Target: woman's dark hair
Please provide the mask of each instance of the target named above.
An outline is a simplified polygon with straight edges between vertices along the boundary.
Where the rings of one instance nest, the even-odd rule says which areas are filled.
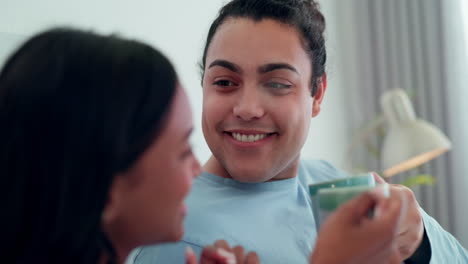
[[[170,62],[160,53],[148,45],[114,36],[103,36],[83,31],[63,28],[48,31],[33,37],[20,47],[7,61],[0,75],[0,178],[3,188],[1,192],[2,227],[4,231],[0,235],[2,243],[2,263],[97,263],[105,247],[106,241],[101,229],[101,216],[108,199],[109,191],[115,175],[130,168],[155,139],[158,133],[162,129],[176,89],[176,74]]]
[[[312,65],[311,95],[314,96],[316,92],[318,83],[325,72],[326,55],[325,42],[323,34],[325,29],[325,20],[316,2],[312,0],[233,0],[226,4],[220,11],[217,18],[212,23],[209,30],[204,50],[201,65],[203,74],[206,64],[206,60],[207,52],[213,37],[220,25],[224,23],[227,18],[248,18],[258,22],[264,19],[272,19],[284,24],[289,25],[297,29],[303,40],[303,45],[305,50],[309,55]]]

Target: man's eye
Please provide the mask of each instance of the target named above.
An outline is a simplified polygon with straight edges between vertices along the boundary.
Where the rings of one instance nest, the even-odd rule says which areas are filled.
[[[220,80],[216,81],[212,84],[217,86],[221,86],[228,87],[237,85],[235,83],[228,80]]]
[[[286,89],[291,88],[292,85],[288,84],[281,83],[275,82],[270,82],[266,84],[267,87],[275,89]]]

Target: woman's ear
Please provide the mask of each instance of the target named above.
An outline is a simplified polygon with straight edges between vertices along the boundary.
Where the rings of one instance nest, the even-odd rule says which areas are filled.
[[[312,117],[316,117],[320,112],[321,108],[321,104],[323,100],[324,96],[327,86],[327,76],[325,72],[321,77],[317,78],[316,84],[317,88],[316,92],[314,96],[313,103],[312,108],[313,106],[312,113]]]
[[[116,220],[120,213],[122,204],[121,200],[124,194],[125,181],[125,177],[123,175],[119,175],[115,177],[111,186],[108,195],[108,199],[104,208],[101,218],[102,224],[108,224]]]

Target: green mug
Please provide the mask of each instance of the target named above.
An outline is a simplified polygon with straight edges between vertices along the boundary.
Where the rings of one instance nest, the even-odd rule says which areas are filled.
[[[319,190],[317,194],[317,202],[318,206],[317,209],[318,213],[317,217],[319,226],[324,222],[329,215],[335,211],[338,207],[362,193],[368,191],[370,191],[381,186],[382,188],[378,191],[385,197],[389,197],[390,193],[389,184],[379,184],[376,186],[356,186],[336,188],[324,188]],[[374,212],[370,209],[368,217],[372,217]]]
[[[317,230],[319,229],[320,225],[328,215],[342,203],[350,199],[349,197],[353,197],[361,192],[369,190],[376,186],[375,178],[371,172],[366,174],[361,174],[350,177],[343,178],[331,181],[317,183],[309,185],[309,193],[311,200],[313,214]],[[322,189],[336,189],[336,190],[347,187],[359,187],[358,189],[344,190],[337,192],[331,191],[325,191],[325,195],[322,195],[323,193]],[[322,207],[329,208],[332,204],[334,209],[330,211],[321,209]],[[320,201],[319,198],[319,192],[320,194]],[[346,197],[349,199],[344,199]]]

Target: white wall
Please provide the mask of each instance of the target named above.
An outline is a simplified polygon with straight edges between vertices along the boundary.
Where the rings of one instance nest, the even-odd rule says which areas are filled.
[[[337,32],[338,32],[337,18],[337,5],[336,1],[326,0],[320,0],[321,6],[327,22],[326,34],[327,58],[327,67],[328,87],[325,96],[320,115],[312,120],[309,136],[302,153],[303,158],[317,158],[326,160],[331,162],[336,166],[342,168],[345,161],[343,159],[345,152],[352,134],[348,129],[348,125],[346,115],[345,104],[347,103],[344,90],[345,88],[343,80],[344,73],[339,59],[343,52],[340,49]]]
[[[17,46],[20,45],[24,38],[22,35],[20,35],[9,33],[4,33],[0,31],[0,67],[2,67],[4,62],[10,54],[12,49],[13,49]]]
[[[105,33],[119,33],[124,36],[146,41],[162,51],[173,61],[180,76],[181,81],[187,90],[191,99],[194,110],[194,116],[197,127],[193,140],[197,156],[204,162],[209,156],[209,150],[206,145],[202,134],[200,125],[202,95],[201,91],[199,73],[197,64],[201,58],[204,40],[210,24],[225,1],[219,0],[204,0],[200,1],[180,0],[167,1],[159,0],[103,0],[99,1],[89,0],[72,1],[56,0],[28,1],[24,0],[0,0],[0,61],[4,46],[15,46],[21,36],[28,36],[46,28],[59,25],[70,25]],[[333,6],[326,0],[322,4],[328,20],[330,61],[329,86],[323,106],[322,112],[312,123],[309,139],[303,151],[303,157],[326,159],[340,166],[346,142],[346,133],[342,95],[338,73],[333,63],[335,55],[336,45],[335,36],[333,32]]]
[[[454,202],[455,214],[454,225],[455,233],[463,245],[468,248],[468,214],[466,202],[468,197],[467,196],[468,179],[467,175],[468,167],[467,159],[468,153],[468,115],[468,107],[466,104],[466,98],[468,98],[468,89],[467,89],[468,77],[468,3],[464,0],[458,1],[448,1],[445,5],[443,11],[447,21],[444,29],[446,46],[451,46],[444,52],[447,57],[445,68],[448,75],[446,86],[448,101],[450,132],[449,136],[452,142],[452,179],[451,183],[453,188],[452,199]],[[459,25],[460,21],[464,21],[464,27],[454,26],[452,25]]]

